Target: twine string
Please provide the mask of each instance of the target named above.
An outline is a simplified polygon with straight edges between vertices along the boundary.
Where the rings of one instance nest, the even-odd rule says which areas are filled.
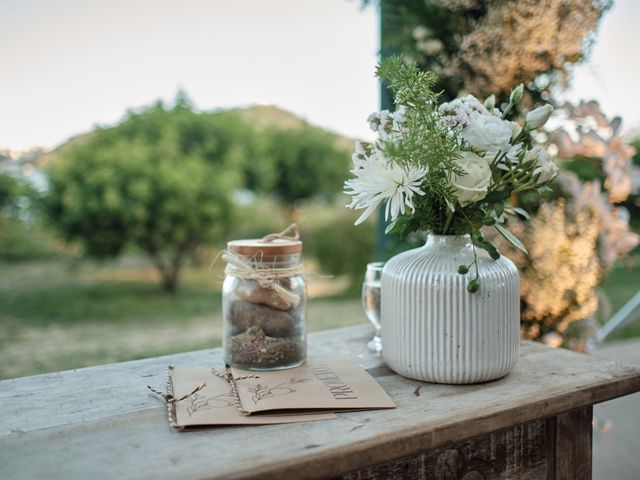
[[[280,233],[274,233],[266,235],[262,239],[263,242],[271,242],[277,239],[290,240],[300,240],[300,234],[299,229],[296,223],[293,223],[290,225]]]
[[[224,379],[230,386],[232,396],[234,400],[237,410],[244,416],[249,416],[250,412],[245,409],[242,404],[237,387],[236,380],[240,380],[252,378],[259,378],[261,377],[252,374],[236,377],[233,376],[231,369],[229,365],[225,365],[225,369],[224,373],[216,371],[215,369],[210,370],[217,376]]]
[[[225,250],[222,254],[222,259],[228,264],[224,272],[228,274],[244,280],[251,280],[256,282],[263,288],[267,288],[271,290],[280,298],[293,306],[297,306],[300,302],[300,296],[282,286],[278,280],[305,274],[302,265],[280,268],[274,268],[270,265],[265,265],[258,262],[253,262],[240,255]]]
[[[224,272],[228,274],[244,280],[250,280],[254,281],[260,285],[260,287],[272,290],[279,298],[295,307],[300,303],[301,299],[299,295],[283,287],[278,280],[300,275],[304,275],[304,268],[300,264],[292,266],[279,268],[274,264],[263,264],[261,256],[257,257],[246,257],[226,250],[221,253],[221,258],[228,264]],[[299,240],[300,234],[297,224],[293,223],[281,232],[267,235],[260,239],[264,242],[272,242],[277,239],[286,240]]]
[[[162,397],[166,404],[173,404],[187,399],[206,387],[206,382],[203,382],[195,387],[191,392],[184,395],[176,399],[173,394],[169,393],[165,393],[157,390],[148,385],[147,388],[153,393]]]

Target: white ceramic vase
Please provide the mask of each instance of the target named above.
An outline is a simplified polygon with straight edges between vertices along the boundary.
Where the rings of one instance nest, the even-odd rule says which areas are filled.
[[[514,264],[502,255],[496,262],[483,250],[477,248],[480,289],[473,294],[466,291],[466,285],[475,275],[473,266],[465,276],[456,272],[459,265],[469,265],[473,260],[473,250],[469,236],[444,236],[430,235],[423,247],[404,252],[390,259],[383,268],[381,288],[381,315],[383,356],[389,367],[402,376],[427,382],[457,384],[478,383],[506,376],[515,366],[519,351],[520,312],[518,271]]]

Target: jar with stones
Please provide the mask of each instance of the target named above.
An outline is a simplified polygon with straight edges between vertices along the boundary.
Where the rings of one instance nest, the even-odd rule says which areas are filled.
[[[301,365],[306,360],[306,312],[307,296],[305,280],[302,274],[302,242],[297,239],[265,239],[236,240],[228,243],[224,258],[227,263],[222,295],[223,323],[223,347],[226,365],[252,370],[273,370],[291,368]]]

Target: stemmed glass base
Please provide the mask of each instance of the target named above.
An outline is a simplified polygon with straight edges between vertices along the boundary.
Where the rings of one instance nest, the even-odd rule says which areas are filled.
[[[375,329],[375,334],[372,340],[369,341],[367,345],[369,351],[379,354],[382,350],[381,337],[380,312],[381,286],[381,278],[384,262],[374,262],[368,264],[366,270],[365,277],[362,288],[362,306],[367,317],[373,325]]]
[[[382,352],[382,346],[380,334],[380,330],[376,330],[376,332],[374,336],[367,344],[369,351],[379,354]]]

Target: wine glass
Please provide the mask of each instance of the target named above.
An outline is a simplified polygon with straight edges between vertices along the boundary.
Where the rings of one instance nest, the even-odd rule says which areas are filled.
[[[381,262],[368,263],[362,289],[362,304],[366,315],[375,328],[375,334],[371,341],[368,342],[367,346],[370,351],[377,353],[382,352],[381,335],[380,312],[381,284],[381,276],[384,263]]]

